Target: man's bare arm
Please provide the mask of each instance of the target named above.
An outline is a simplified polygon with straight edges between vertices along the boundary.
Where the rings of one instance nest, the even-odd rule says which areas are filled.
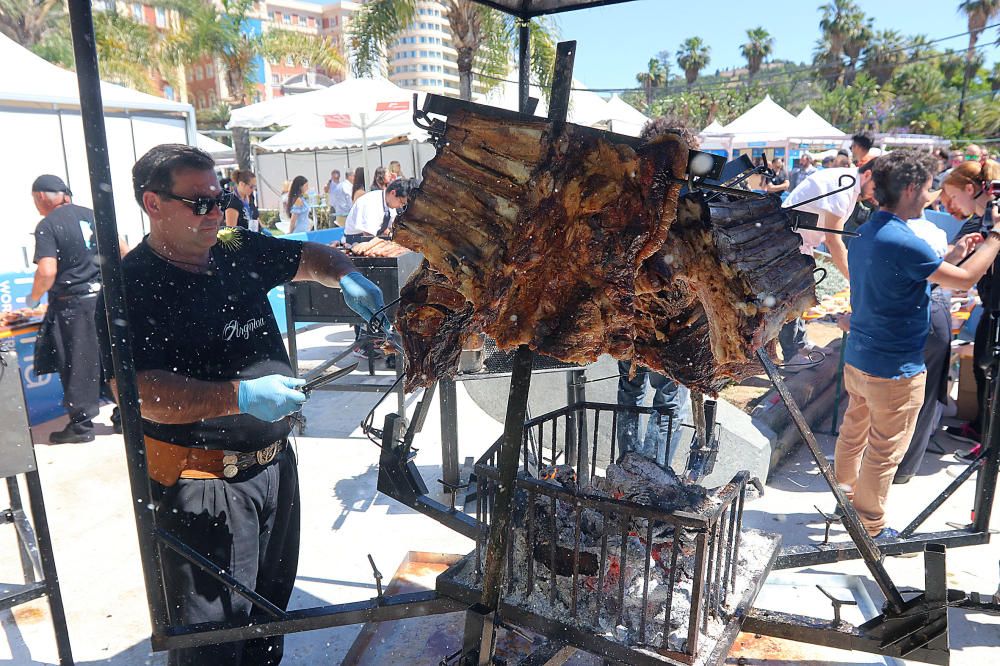
[[[824,233],[824,239],[825,243],[830,253],[833,263],[845,278],[849,279],[849,272],[846,246],[841,235],[833,233]],[[844,229],[845,219],[840,218],[833,214],[824,212],[820,220],[820,226],[826,229],[831,229],[841,231]]]
[[[336,286],[342,277],[357,270],[351,260],[341,251],[331,247],[317,243],[306,242],[303,247],[298,271],[292,281],[314,281],[331,287]]]
[[[928,278],[930,282],[938,284],[947,289],[959,289],[968,290],[978,281],[993,264],[1000,249],[1000,241],[995,234],[990,234],[985,241],[979,244],[975,251],[960,267],[944,261]]]
[[[30,298],[37,302],[54,285],[57,273],[57,261],[55,257],[43,257],[39,259],[37,268],[35,272]]]
[[[213,382],[197,380],[167,371],[153,370],[136,373],[143,419],[164,424],[185,424],[215,418],[239,414],[238,397],[239,381],[227,381]],[[117,383],[112,379],[111,386],[117,399]]]

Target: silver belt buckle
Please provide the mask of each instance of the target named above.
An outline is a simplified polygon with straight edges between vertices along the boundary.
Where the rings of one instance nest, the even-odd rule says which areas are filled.
[[[279,442],[275,442],[256,452],[255,455],[257,463],[262,466],[266,465],[273,461],[277,454]]]

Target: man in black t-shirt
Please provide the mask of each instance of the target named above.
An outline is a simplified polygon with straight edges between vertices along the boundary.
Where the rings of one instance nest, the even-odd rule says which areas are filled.
[[[348,306],[368,321],[384,306],[380,289],[358,273],[345,254],[321,244],[278,239],[237,228],[218,229],[226,202],[209,155],[189,146],[168,144],[153,148],[132,168],[135,197],[150,219],[150,234],[124,259],[122,265],[128,320],[114,323],[128,328],[141,404],[142,425],[158,526],[172,533],[236,579],[281,608],[286,607],[294,585],[299,543],[299,491],[294,455],[287,445],[289,416],[299,410],[307,397],[297,389],[304,383],[294,375],[266,293],[272,288],[292,280],[310,280],[341,288]],[[164,548],[163,577],[170,623],[177,626],[220,621],[240,625],[267,617],[249,601],[175,553]],[[284,641],[279,636],[170,651],[170,664],[278,664]],[[106,317],[101,316],[98,329],[109,367],[110,353]]]
[[[69,416],[69,423],[64,429],[50,434],[51,443],[80,443],[94,440],[92,419],[98,414],[100,394],[100,358],[97,346],[94,322],[96,300],[100,287],[99,269],[96,260],[96,241],[94,237],[94,219],[92,210],[72,204],[70,190],[58,176],[42,174],[32,184],[32,195],[36,208],[43,218],[36,227],[34,261],[37,265],[31,293],[27,300],[28,307],[35,307],[47,291],[49,305],[35,345],[34,367],[36,374],[59,373],[64,393],[63,402]]]

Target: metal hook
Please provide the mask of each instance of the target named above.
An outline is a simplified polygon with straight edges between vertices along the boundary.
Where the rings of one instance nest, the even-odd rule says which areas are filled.
[[[425,111],[418,108],[417,103],[418,96],[416,92],[413,95],[413,108],[412,121],[415,126],[427,132],[430,136],[431,143],[437,148],[442,148],[444,141],[444,135],[446,131],[446,126],[444,122],[438,119],[433,118]]]
[[[791,206],[786,207],[786,210],[791,211],[796,210],[802,206],[822,199],[830,196],[853,188],[857,182],[857,178],[850,174],[842,174],[838,180],[838,189],[837,189],[797,203]],[[844,187],[844,178],[851,180],[849,184]]]
[[[754,175],[767,175],[772,178],[775,175],[773,171],[762,165],[759,165],[728,181],[722,184],[723,187],[734,188],[738,185],[744,182]],[[719,196],[721,192],[717,192],[707,196],[704,203],[709,203]],[[742,192],[746,192],[749,190],[738,190]]]
[[[818,267],[813,270],[814,276],[818,272],[822,272],[822,276],[819,279],[815,281],[815,286],[819,286],[828,276],[828,271],[822,267]]]

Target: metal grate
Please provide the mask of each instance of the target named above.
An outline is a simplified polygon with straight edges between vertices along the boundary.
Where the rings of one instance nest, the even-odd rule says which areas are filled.
[[[614,425],[621,416],[647,414],[652,418],[669,418],[653,408],[582,402],[530,420],[525,424],[519,477],[515,483],[513,532],[505,558],[504,617],[551,635],[556,624],[561,638],[581,647],[633,663],[695,663],[711,622],[717,646],[735,635],[735,628],[747,597],[729,603],[731,595],[747,587],[753,597],[772,563],[777,547],[773,539],[770,560],[748,576],[745,570],[737,587],[747,472],[740,472],[697,510],[667,510],[640,497],[613,497],[592,490],[589,479],[606,475],[605,461],[616,461],[620,455],[615,437],[600,439],[601,423]],[[438,582],[441,592],[470,596],[481,581],[499,477],[495,464],[498,442],[475,465],[478,482],[476,513],[481,529],[474,553]],[[553,464],[573,480],[539,479],[539,475],[553,476]]]
[[[492,338],[485,336],[483,368],[486,373],[495,374],[509,374],[512,370],[512,361],[516,350],[500,350]],[[571,363],[567,363],[539,354],[533,354],[533,372],[552,370],[566,370],[581,367]]]

